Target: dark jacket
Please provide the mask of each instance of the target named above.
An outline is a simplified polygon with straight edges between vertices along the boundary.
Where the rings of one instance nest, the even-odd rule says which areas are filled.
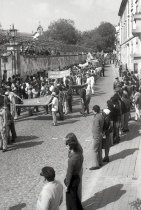
[[[125,113],[130,112],[130,105],[131,107],[130,99],[128,98],[122,97],[122,101],[124,102],[125,106]]]
[[[80,94],[81,100],[82,98],[85,103],[86,99],[86,91],[83,87],[81,90],[80,88]]]
[[[82,152],[74,152],[70,154],[69,153],[68,165],[67,172],[66,176],[65,181],[64,180],[66,186],[69,187],[72,177],[73,176],[78,175],[78,177],[80,173],[82,168],[83,160],[83,156]]]

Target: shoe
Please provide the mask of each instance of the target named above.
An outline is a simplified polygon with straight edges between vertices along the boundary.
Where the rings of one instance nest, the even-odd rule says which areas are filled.
[[[96,170],[101,168],[99,167],[93,167],[89,168],[89,170]]]
[[[57,126],[59,124],[52,124],[52,126]]]
[[[86,117],[86,114],[81,115],[84,117]]]
[[[12,138],[11,143],[15,143],[15,139],[13,139]]]
[[[129,129],[125,129],[124,131],[124,129],[121,131],[125,132],[129,132]]]
[[[104,162],[109,162],[109,156],[108,158],[104,158],[103,161]]]
[[[8,150],[4,149],[3,148],[2,152],[6,152]]]

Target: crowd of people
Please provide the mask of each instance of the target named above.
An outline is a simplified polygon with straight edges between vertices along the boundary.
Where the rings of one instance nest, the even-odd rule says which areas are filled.
[[[0,129],[1,135],[0,148],[4,153],[7,149],[7,144],[14,142],[16,138],[16,134],[14,122],[15,114],[20,115],[20,109],[15,106],[16,103],[21,103],[23,99],[37,98],[42,96],[51,95],[51,99],[49,103],[45,108],[46,113],[51,112],[53,120],[53,126],[58,125],[57,113],[59,113],[59,120],[64,120],[64,115],[66,115],[73,112],[72,102],[74,93],[79,95],[81,105],[80,112],[84,117],[90,113],[89,106],[92,94],[94,94],[94,84],[96,83],[97,75],[91,72],[93,67],[91,64],[84,69],[80,69],[77,65],[72,67],[70,76],[50,81],[46,75],[35,75],[29,76],[24,80],[21,79],[19,75],[9,78],[7,82],[3,84],[2,88],[0,90]],[[103,163],[108,163],[110,160],[109,152],[112,145],[119,143],[122,135],[130,132],[128,123],[131,118],[131,110],[135,110],[135,120],[140,119],[141,99],[141,86],[140,81],[134,72],[124,71],[119,67],[119,77],[116,77],[113,86],[114,95],[107,101],[107,105],[102,111],[99,105],[94,105],[92,109],[94,117],[93,116],[92,134],[93,138],[92,157],[92,164],[89,170],[96,170],[102,167]],[[68,148],[68,165],[65,179],[63,180],[66,187],[66,210],[83,209],[81,202],[82,186],[83,153],[83,149],[74,133],[69,133],[65,138],[65,143]],[[37,202],[37,210],[46,209],[59,209],[59,205],[61,204],[63,197],[63,188],[62,184],[55,180],[55,170],[51,167],[48,166],[43,168],[40,175],[44,177],[46,183],[42,190]],[[104,77],[104,65],[100,75]],[[102,148],[104,151],[104,157],[102,157]],[[32,114],[33,110],[29,109],[29,113]],[[33,107],[38,111],[39,111],[37,107]]]
[[[8,78],[8,81],[3,81],[0,91],[1,101],[1,109],[2,113],[0,114],[1,118],[1,126],[5,128],[1,131],[2,138],[1,143],[1,148],[4,153],[7,149],[7,144],[14,142],[16,138],[16,134],[14,120],[16,120],[21,113],[21,107],[15,105],[23,103],[23,99],[29,99],[42,97],[46,96],[51,95],[51,99],[48,105],[44,106],[44,109],[47,114],[51,113],[53,120],[52,126],[58,126],[57,120],[64,120],[64,116],[68,114],[73,112],[73,95],[77,93],[80,97],[81,108],[80,112],[82,116],[86,116],[86,110],[89,115],[89,107],[91,96],[94,92],[94,85],[97,79],[97,74],[94,67],[90,64],[84,69],[82,69],[77,65],[71,67],[71,72],[70,76],[65,77],[61,79],[57,79],[51,80],[44,73],[40,74],[36,74],[28,76],[23,80],[20,75],[12,76],[12,78]],[[30,116],[33,115],[34,111],[39,112],[39,108],[35,105],[36,106],[32,108],[28,108],[28,112]],[[5,126],[8,124],[9,121],[9,126]],[[56,116],[59,114],[59,117]]]
[[[133,72],[124,71],[126,72],[122,72],[122,77],[116,77],[113,86],[114,95],[107,101],[107,106],[102,111],[99,105],[94,105],[92,109],[93,113],[92,136],[93,136],[92,159],[92,167],[89,168],[89,170],[96,170],[102,167],[104,163],[108,163],[110,161],[109,154],[110,148],[111,146],[120,142],[120,138],[124,132],[125,135],[129,130],[128,123],[130,119],[130,111],[135,107],[135,120],[140,119],[141,99],[141,90],[139,80]],[[64,181],[66,188],[66,210],[82,210],[83,208],[82,203],[81,205],[82,186],[83,157],[83,149],[74,133],[69,133],[65,138],[65,142],[68,147],[68,165],[66,175]],[[49,167],[44,167],[42,170],[41,175],[43,175],[46,181],[46,183],[43,188],[37,202],[37,210],[40,210],[47,207],[47,205],[52,206],[53,204],[57,205],[56,208],[57,210],[62,202],[63,190],[63,185],[54,179],[50,181],[49,178],[50,171],[54,171],[54,169]],[[102,157],[102,148],[104,151],[104,157]],[[53,190],[50,194],[50,185]],[[54,192],[56,196],[53,198]],[[55,174],[55,172],[52,173]]]

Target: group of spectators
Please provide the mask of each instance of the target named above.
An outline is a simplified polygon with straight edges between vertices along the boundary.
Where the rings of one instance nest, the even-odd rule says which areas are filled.
[[[107,164],[110,160],[109,155],[110,147],[114,144],[120,143],[120,138],[124,132],[125,135],[129,130],[128,123],[130,119],[130,112],[135,106],[135,120],[140,119],[141,99],[141,90],[139,80],[133,72],[129,73],[128,71],[122,73],[122,77],[116,77],[113,86],[114,95],[107,101],[107,106],[102,111],[98,105],[94,105],[92,109],[94,117],[93,116],[92,133],[93,138],[92,155],[92,165],[88,170],[96,170],[100,168],[106,162]],[[66,175],[64,182],[66,186],[66,209],[69,210],[77,209],[78,210],[84,209],[81,203],[82,183],[83,156],[83,150],[78,140],[74,133],[69,133],[65,138],[65,142],[68,147],[69,151],[68,156],[68,165]],[[37,202],[37,210],[41,210],[45,206],[50,206],[51,208],[51,203],[59,206],[62,202],[63,194],[63,185],[54,179],[50,181],[49,178],[50,171],[55,174],[54,169],[47,166],[47,167],[42,168],[41,175],[45,177],[46,182],[41,192]],[[104,149],[105,153],[104,157],[102,157],[102,149]],[[50,185],[53,190],[50,194]],[[53,197],[55,191],[57,197]],[[86,85],[89,86],[89,84]]]
[[[123,72],[122,73],[122,77],[116,77],[113,86],[114,94],[107,102],[107,107],[101,111],[100,112],[100,107],[96,105],[93,108],[94,113],[93,130],[92,130],[94,142],[93,147],[93,164],[90,170],[95,170],[101,167],[103,163],[104,162],[108,162],[110,161],[109,156],[110,145],[116,144],[120,142],[120,137],[124,134],[128,132],[129,132],[129,127],[128,123],[131,118],[131,110],[135,109],[135,120],[136,120],[140,119],[141,99],[141,86],[140,82],[138,78],[134,73],[134,72],[125,71]],[[103,160],[102,157],[102,148],[104,148],[105,152],[105,156]]]
[[[29,76],[24,80],[20,79],[20,75],[14,76],[7,81],[0,90],[1,95],[0,114],[0,130],[2,138],[0,142],[0,148],[4,153],[7,149],[7,142],[11,143],[10,140],[14,142],[16,138],[16,133],[14,123],[15,113],[20,114],[20,110],[18,110],[14,104],[19,103],[24,99],[37,98],[43,96],[50,95],[52,96],[49,104],[45,108],[47,114],[50,110],[53,118],[53,126],[57,126],[57,113],[59,113],[59,119],[64,121],[64,115],[73,112],[72,102],[74,94],[79,94],[80,97],[81,107],[80,113],[85,117],[86,116],[85,112],[89,113],[89,107],[91,96],[94,92],[94,87],[97,77],[92,71],[92,66],[90,65],[81,71],[78,66],[74,66],[71,70],[71,75],[62,79],[57,79],[51,82],[46,75],[35,75]],[[112,145],[120,142],[120,138],[123,133],[129,132],[129,128],[128,123],[131,117],[130,111],[135,107],[135,120],[140,119],[141,99],[141,91],[140,82],[137,76],[132,72],[126,71],[120,72],[120,77],[116,77],[113,86],[114,94],[107,102],[107,106],[102,111],[98,105],[94,105],[92,110],[94,115],[92,129],[93,142],[92,153],[92,166],[88,169],[95,170],[101,168],[104,162],[108,163],[110,161],[109,154],[110,148]],[[65,143],[68,149],[68,163],[66,175],[64,181],[66,188],[66,206],[67,210],[82,210],[83,208],[81,203],[82,183],[83,155],[83,150],[75,134],[70,132],[65,138]],[[63,187],[61,183],[55,180],[55,170],[51,167],[47,166],[42,169],[40,175],[44,177],[45,180],[45,184],[41,192],[37,202],[37,210],[46,209],[59,209],[59,205],[62,203],[63,195]],[[102,148],[105,152],[104,159],[102,156]],[[12,135],[12,139],[10,139],[10,130]],[[104,69],[100,76],[104,75]],[[37,112],[39,110],[35,107]],[[29,110],[31,115],[31,110]]]

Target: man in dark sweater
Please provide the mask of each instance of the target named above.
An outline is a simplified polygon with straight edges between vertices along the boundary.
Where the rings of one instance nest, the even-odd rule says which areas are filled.
[[[93,146],[92,150],[93,162],[93,166],[89,169],[91,170],[95,170],[100,168],[101,165],[102,167],[102,135],[103,129],[104,119],[101,113],[100,112],[100,107],[97,105],[96,104],[93,108],[93,112],[94,114],[92,130],[93,140]]]
[[[81,105],[81,109],[80,113],[83,115],[81,116],[85,116],[85,112],[86,100],[86,92],[85,88],[81,88],[83,89],[80,89],[80,93]]]

